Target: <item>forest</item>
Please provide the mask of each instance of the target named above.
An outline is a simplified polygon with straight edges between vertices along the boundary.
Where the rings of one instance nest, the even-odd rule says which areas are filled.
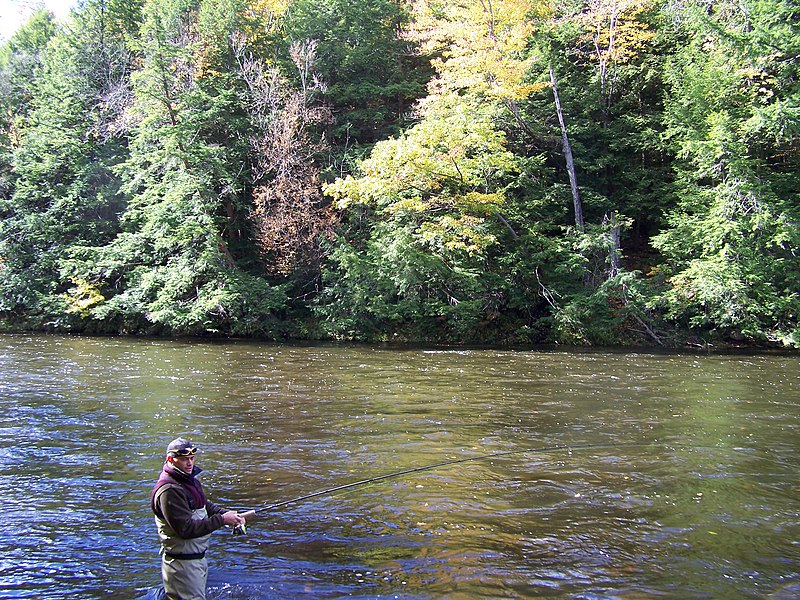
[[[800,3],[786,0],[81,0],[65,22],[40,9],[0,50],[0,330],[117,335],[229,337],[275,340],[323,340],[425,344],[800,348]]]

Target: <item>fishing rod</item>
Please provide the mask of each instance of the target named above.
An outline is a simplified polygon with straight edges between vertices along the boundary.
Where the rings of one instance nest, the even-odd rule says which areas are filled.
[[[241,514],[244,518],[317,497],[348,489],[410,474],[433,470],[441,467],[475,461],[486,460],[518,454],[533,453],[543,453],[564,450],[570,451],[577,450],[599,448],[649,446],[656,442],[620,442],[615,443],[580,444],[574,445],[556,445],[507,451],[457,459],[448,460],[424,466],[412,468],[352,482],[321,490],[294,498],[247,511]],[[234,533],[243,533],[245,532],[234,529]]]

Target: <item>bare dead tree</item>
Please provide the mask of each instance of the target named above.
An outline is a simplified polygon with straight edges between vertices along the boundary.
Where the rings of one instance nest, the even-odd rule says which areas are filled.
[[[578,187],[573,155],[569,141],[565,120],[558,92],[558,88],[555,73],[552,65],[550,68],[550,75],[555,104],[558,118],[562,134],[562,143],[571,189],[574,207],[576,225],[579,231],[583,232],[585,229],[581,200]]]
[[[336,215],[327,207],[321,190],[320,171],[315,159],[325,146],[322,136],[317,140],[312,139],[313,126],[328,124],[333,117],[328,107],[315,102],[313,96],[321,89],[313,73],[313,62],[316,55],[316,45],[311,42],[292,46],[292,57],[300,73],[301,89],[293,89],[288,81],[275,69],[266,68],[262,62],[243,51],[243,44],[235,44],[242,75],[250,91],[249,110],[259,130],[250,140],[254,156],[254,185],[252,218],[256,228],[259,247],[267,263],[267,270],[277,274],[287,274],[300,267],[315,265],[321,256],[321,240],[332,231]]]

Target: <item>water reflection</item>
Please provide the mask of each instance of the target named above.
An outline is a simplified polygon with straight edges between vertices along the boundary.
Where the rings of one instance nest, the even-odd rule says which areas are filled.
[[[790,592],[799,580],[798,425],[800,378],[796,356],[707,356],[602,353],[422,350],[0,335],[0,409],[0,490],[6,506],[4,529],[0,531],[0,598],[136,597],[158,585],[158,546],[146,497],[160,467],[164,445],[178,434],[192,436],[201,447],[206,486],[215,501],[243,509],[261,506],[360,479],[435,463],[507,451],[518,454],[450,465],[293,504],[257,517],[245,538],[218,533],[211,546],[211,598],[337,598],[610,597],[757,598]],[[553,450],[564,445],[593,447]]]

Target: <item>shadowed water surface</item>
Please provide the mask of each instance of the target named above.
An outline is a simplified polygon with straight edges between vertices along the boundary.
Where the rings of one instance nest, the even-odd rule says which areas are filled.
[[[800,596],[800,371],[797,356],[730,356],[594,352],[400,349],[0,335],[0,493],[4,506],[0,542],[0,598],[152,598],[159,583],[158,543],[147,500],[170,438],[186,435],[202,448],[198,460],[209,497],[230,508],[255,508],[370,477],[442,462],[506,453],[500,456],[451,464],[321,496],[262,513],[249,522],[247,537],[216,532],[210,554],[209,599],[336,598],[791,598]]]

